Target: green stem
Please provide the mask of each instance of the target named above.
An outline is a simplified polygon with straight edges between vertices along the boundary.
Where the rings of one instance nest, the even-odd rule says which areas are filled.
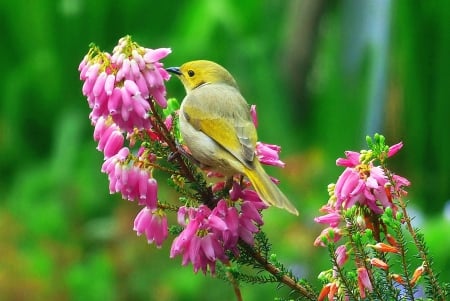
[[[348,280],[342,268],[338,265],[336,255],[335,256],[336,249],[333,244],[329,244],[329,249],[331,260],[332,258],[332,263],[336,272],[337,272],[345,290],[349,296],[353,300],[358,300],[359,297],[355,294],[355,292],[352,288],[351,284]]]
[[[401,229],[400,225],[396,225],[396,232],[397,236],[399,239],[399,248],[401,260],[401,264],[403,269],[403,273],[405,278],[405,282],[406,282],[403,286],[408,294],[410,300],[414,300],[414,293],[409,283],[410,283],[410,277],[408,267],[408,263],[406,260],[406,251],[407,253],[406,246],[404,236]]]
[[[384,270],[384,275],[390,290],[395,298],[397,301],[399,294],[398,290],[394,287],[394,284],[392,279],[390,276],[390,270],[389,272],[390,267],[388,265],[388,269]],[[377,252],[377,256],[382,260],[387,263],[387,258],[385,255],[385,253],[379,252]],[[387,233],[387,229],[384,230],[386,230],[385,233]]]
[[[226,275],[231,284],[232,284],[234,292],[236,296],[237,301],[243,301],[242,296],[239,285],[239,283],[232,273],[228,270],[226,271]],[[224,264],[227,266],[230,267],[230,263],[229,262]]]
[[[373,291],[379,299],[377,300],[383,300],[383,297],[374,278],[372,268],[367,263],[367,258],[369,258],[368,254],[365,251],[360,241],[356,242],[353,238],[353,234],[360,234],[360,230],[356,223],[354,222],[353,218],[348,218],[346,221],[349,234],[348,236],[351,244],[354,251],[355,257],[355,262],[357,267],[364,267],[368,274],[369,279],[372,285]],[[372,298],[369,294],[369,298],[372,299]]]
[[[420,257],[424,263],[425,270],[429,277],[433,290],[439,298],[443,301],[445,300],[445,294],[442,289],[439,285],[438,281],[432,270],[430,261],[428,259],[427,255],[417,237],[417,233],[412,226],[411,219],[408,214],[406,208],[406,204],[401,197],[398,198],[400,207],[401,207],[408,231],[412,237],[415,245],[419,253]]]

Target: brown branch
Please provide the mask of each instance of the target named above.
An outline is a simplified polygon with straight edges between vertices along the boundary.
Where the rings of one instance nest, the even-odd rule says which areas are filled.
[[[263,256],[252,247],[244,242],[239,243],[253,259],[265,270],[274,276],[280,282],[284,284],[293,290],[304,296],[306,298],[310,300],[317,300],[316,294],[296,281],[291,277],[282,272],[281,270],[271,263]]]
[[[234,292],[236,296],[237,301],[243,301],[242,295],[240,289],[238,281],[236,279],[232,273],[228,270],[226,271],[226,275],[231,284],[232,284]],[[230,267],[232,265],[228,262],[223,264],[227,265],[226,266]]]

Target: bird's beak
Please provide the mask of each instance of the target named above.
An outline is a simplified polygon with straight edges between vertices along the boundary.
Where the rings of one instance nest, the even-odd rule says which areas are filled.
[[[166,72],[167,71],[174,74],[179,75],[181,75],[182,74],[179,67],[168,67],[170,68],[166,68]]]

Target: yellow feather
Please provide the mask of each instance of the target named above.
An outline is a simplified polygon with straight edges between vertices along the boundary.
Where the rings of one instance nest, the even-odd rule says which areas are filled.
[[[298,211],[276,185],[272,181],[265,171],[255,155],[257,136],[256,130],[250,115],[250,109],[247,103],[240,93],[237,84],[229,72],[221,66],[213,62],[201,60],[185,63],[179,68],[169,68],[168,71],[176,74],[181,80],[186,90],[187,94],[180,107],[180,127],[181,133],[194,158],[204,165],[223,173],[230,174],[241,173],[248,177],[261,199],[267,204],[282,208],[291,213],[298,215]]]

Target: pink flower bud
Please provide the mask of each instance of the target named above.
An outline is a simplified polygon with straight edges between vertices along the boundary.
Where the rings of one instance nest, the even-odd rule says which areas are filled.
[[[130,151],[127,147],[123,147],[118,153],[116,157],[120,160],[123,161],[127,158],[130,152]]]
[[[256,109],[256,105],[251,105],[250,109],[250,113],[252,118],[253,124],[254,122],[255,127],[258,127],[258,122]]]
[[[157,191],[158,187],[157,182],[154,178],[149,178],[147,182],[147,190],[146,201],[145,203],[147,207],[152,208],[156,208],[157,206],[158,199],[157,195]]]
[[[136,61],[134,59],[130,61],[130,67],[131,73],[135,79],[141,76],[141,71],[140,73],[139,67]]]
[[[400,142],[396,144],[391,146],[389,149],[388,153],[388,157],[392,157],[394,155],[403,147],[403,143],[401,142]]]
[[[155,243],[158,248],[160,248],[163,242],[167,239],[168,235],[168,226],[166,214],[162,210],[158,209],[152,209],[145,207],[138,213],[135,219],[134,224],[134,230],[139,235],[145,234],[147,238],[148,243]]]
[[[124,87],[120,88],[122,99],[122,108],[126,110],[127,111],[131,111],[132,109],[132,101],[129,89],[126,89],[125,85]],[[128,118],[124,119],[125,121],[129,119]],[[127,82],[131,82],[129,81],[124,81]]]
[[[132,51],[132,55],[134,62],[135,60],[140,70],[142,70],[144,69],[146,64],[143,58],[138,52],[136,49],[133,49]]]
[[[140,94],[137,94],[132,97],[132,101],[133,109],[136,115],[141,118],[144,119],[148,118],[147,117],[147,109],[148,111],[150,107],[148,103]]]
[[[160,86],[151,90],[151,93],[155,100],[161,108],[166,108],[167,106],[167,101],[165,97],[166,92],[164,86]]]
[[[131,67],[130,60],[127,58],[126,57],[123,61],[122,67],[119,69],[122,70],[123,76],[126,79],[130,79],[130,71]]]
[[[83,58],[78,67],[78,71],[80,71],[87,65],[89,60],[89,56],[86,54]]]
[[[357,273],[358,285],[360,293],[361,298],[366,298],[366,294],[365,292],[366,290],[370,292],[372,292],[373,289],[367,270],[364,268],[361,267],[357,269]]]
[[[80,65],[78,66],[83,68],[79,69],[80,73],[80,80],[86,80],[87,78],[86,74],[89,69],[90,65],[90,63],[86,61],[83,60],[80,64]]]
[[[97,78],[93,87],[92,92],[94,96],[98,97],[105,89],[105,83],[107,76],[105,72],[101,72],[99,76]]]
[[[139,76],[135,81],[136,84],[141,95],[146,99],[148,99],[149,95],[149,91],[146,80],[145,80],[144,76]]]
[[[106,79],[105,82],[104,87],[105,93],[109,96],[111,95],[114,88],[115,80],[115,76],[113,74],[109,74]]]
[[[87,80],[83,83],[82,92],[84,96],[92,96],[89,94],[91,94],[93,87],[95,83],[95,81],[91,81]]]
[[[101,135],[98,143],[97,150],[102,151],[103,151],[106,144],[111,134],[115,129],[114,127],[108,126],[110,127],[105,127],[103,131],[102,130]]]
[[[114,131],[113,131],[108,139],[104,148],[104,152],[105,158],[108,158],[113,156],[117,154],[119,150],[123,147],[124,142],[124,138],[122,133],[120,131],[116,130]]]
[[[121,99],[122,101],[122,95],[121,88],[115,87],[113,90],[108,102],[107,107],[108,105],[108,110],[110,115],[114,115],[118,113],[119,109],[120,108],[122,104]]]
[[[255,151],[258,158],[261,163],[274,166],[283,167],[285,166],[285,163],[280,160],[279,157],[279,152],[281,151],[281,147],[276,145],[257,142]]]
[[[93,136],[94,140],[97,141],[98,141],[107,127],[105,124],[105,119],[102,117],[100,117],[97,121],[95,125]]]
[[[132,95],[140,95],[140,92],[138,87],[134,81],[130,80],[125,80],[124,82],[124,86],[131,96]]]
[[[145,62],[148,63],[153,63],[158,61],[165,57],[172,52],[170,48],[160,48],[155,50],[151,49],[147,49],[147,50],[143,57]]]
[[[345,152],[346,158],[338,158],[336,161],[336,165],[340,166],[349,167],[354,167],[360,163],[360,153],[352,151],[347,151]]]
[[[139,184],[138,191],[139,189],[139,204],[144,206],[147,195],[147,183],[149,179],[149,175],[147,171],[145,170],[141,170],[140,173],[138,182]]]
[[[348,258],[348,255],[347,250],[345,245],[342,245],[338,246],[335,252],[336,256],[337,265],[340,267],[341,267],[344,265]]]
[[[164,123],[166,127],[169,131],[172,129],[173,123],[173,119],[172,115],[168,115],[164,121]]]
[[[332,212],[325,215],[318,217],[314,218],[314,221],[318,223],[327,224],[331,225],[330,226],[330,227],[334,227],[338,226],[342,219],[342,216],[337,212]]]

